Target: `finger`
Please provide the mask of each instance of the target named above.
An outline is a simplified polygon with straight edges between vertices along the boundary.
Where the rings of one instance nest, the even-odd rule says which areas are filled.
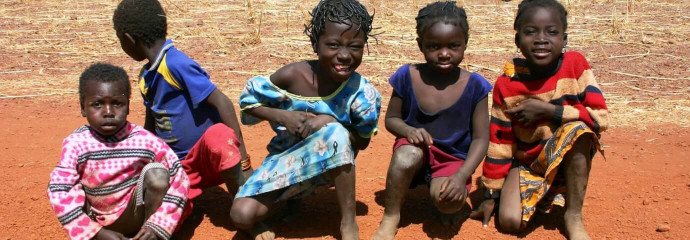
[[[450,195],[448,193],[450,192],[448,188],[449,188],[450,181],[451,180],[447,179],[442,183],[440,190],[439,191],[440,193],[439,198],[442,202],[443,201]]]
[[[423,140],[425,144],[425,145],[430,146],[434,143],[433,142],[431,135],[427,132],[425,130],[422,134]]]
[[[136,240],[141,238],[147,231],[146,232],[144,228],[142,228],[132,239],[132,240]],[[125,236],[120,236],[123,237]]]

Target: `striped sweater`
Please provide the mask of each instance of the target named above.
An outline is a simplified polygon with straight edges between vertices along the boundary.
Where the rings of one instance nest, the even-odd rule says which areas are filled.
[[[515,59],[511,62],[506,63],[504,74],[497,79],[493,92],[493,103],[491,112],[490,135],[490,142],[486,160],[483,165],[482,183],[489,189],[501,189],[505,178],[514,160],[524,164],[530,164],[541,152],[547,140],[551,138],[557,128],[565,122],[574,121],[582,121],[586,124],[597,134],[606,130],[608,126],[608,112],[605,101],[589,65],[584,56],[577,52],[569,51],[562,55],[560,65],[554,74],[546,78],[536,79],[529,74],[529,69],[524,59]],[[529,98],[533,98],[556,105],[556,114],[551,120],[544,120],[537,124],[525,126],[514,120],[505,110],[515,107],[519,102]]]
[[[127,207],[130,200],[135,192],[135,186],[142,170],[147,163],[160,162],[170,171],[170,186],[159,209],[145,222],[144,226],[154,230],[160,238],[168,239],[178,223],[187,199],[189,180],[176,155],[163,141],[144,129],[128,122],[125,127],[113,136],[104,137],[99,135],[87,126],[81,127],[64,139],[61,156],[58,164],[50,175],[50,181],[47,191],[51,206],[70,238],[75,239],[92,239],[102,227],[109,225],[116,221]],[[92,212],[88,216],[85,211]]]

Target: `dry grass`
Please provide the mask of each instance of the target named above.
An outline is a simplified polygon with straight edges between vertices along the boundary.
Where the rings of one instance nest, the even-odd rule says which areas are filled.
[[[644,125],[662,123],[673,123],[689,127],[690,71],[683,63],[690,58],[689,48],[690,22],[686,12],[690,7],[689,1],[613,0],[561,0],[569,11],[569,49],[584,52],[593,67],[607,99],[615,126]],[[0,98],[62,94],[67,98],[74,98],[78,75],[90,62],[103,61],[121,65],[133,76],[142,64],[130,60],[120,49],[112,27],[111,16],[118,1],[6,0],[0,4]],[[301,33],[310,16],[308,12],[316,4],[316,0],[289,1],[269,0],[198,1],[180,0],[161,0],[169,17],[169,37],[175,40],[177,46],[205,67],[224,92],[236,99],[245,80],[254,75],[267,75],[286,63],[314,58],[308,39]],[[387,78],[402,64],[424,60],[417,49],[414,17],[419,8],[431,1],[413,0],[390,1],[378,0],[364,0],[370,12],[376,11],[375,25],[381,34],[370,41],[369,50],[359,71],[376,85],[382,92],[389,93]],[[512,26],[517,1],[507,2],[496,0],[459,1],[466,6],[471,28],[469,48],[463,66],[493,81],[506,60],[516,55]]]

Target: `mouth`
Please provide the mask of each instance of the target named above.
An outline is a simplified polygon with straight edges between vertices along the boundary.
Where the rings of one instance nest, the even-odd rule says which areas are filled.
[[[532,52],[535,57],[538,58],[544,58],[548,57],[551,53],[551,51],[546,49],[534,49]]]
[[[452,70],[451,69],[455,66],[451,63],[444,62],[442,63],[437,63],[436,66],[437,66],[439,70],[446,71]]]
[[[339,64],[335,64],[334,67],[335,71],[339,73],[349,73],[351,70],[351,65]]]

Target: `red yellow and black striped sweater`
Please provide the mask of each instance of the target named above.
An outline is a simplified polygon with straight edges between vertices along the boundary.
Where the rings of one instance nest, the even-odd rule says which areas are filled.
[[[529,75],[529,70],[524,59],[515,59],[511,62],[506,63],[504,74],[497,79],[493,92],[493,103],[491,112],[490,135],[490,142],[486,160],[483,165],[482,183],[489,189],[501,189],[505,178],[514,159],[523,164],[531,164],[542,150],[547,140],[551,138],[557,128],[564,123],[572,121],[582,121],[586,124],[597,134],[606,130],[608,126],[608,111],[605,101],[589,65],[583,55],[577,52],[569,51],[562,56],[560,65],[556,73],[549,77],[538,79]],[[551,121],[546,120],[530,126],[523,126],[504,111],[516,106],[519,102],[529,98],[533,98],[556,105],[556,113]]]

